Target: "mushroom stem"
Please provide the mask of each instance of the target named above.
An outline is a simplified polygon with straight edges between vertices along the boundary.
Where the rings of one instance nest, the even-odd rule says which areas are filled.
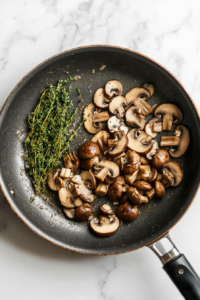
[[[107,121],[109,119],[109,115],[108,112],[100,112],[102,113],[97,113],[93,115],[93,121],[94,123],[99,122]]]
[[[124,111],[125,111],[123,106],[119,106],[118,108],[118,112],[117,116],[119,116],[119,119],[122,115],[123,117]]]
[[[110,148],[111,148],[117,145],[119,141],[115,139],[108,139],[107,141],[109,149]]]
[[[141,195],[141,201],[144,203],[148,203],[149,201],[148,197]]]
[[[152,131],[157,133],[158,132],[162,132],[163,129],[162,124],[163,123],[154,123],[152,127]]]
[[[109,172],[109,168],[108,167],[104,167],[97,175],[94,176],[101,181],[102,182],[103,182]]]
[[[172,127],[173,120],[173,116],[169,114],[165,114],[163,115],[162,126],[162,130],[165,131],[171,131]]]
[[[180,137],[174,136],[162,136],[161,138],[160,145],[161,147],[172,146],[178,146],[180,142]]]

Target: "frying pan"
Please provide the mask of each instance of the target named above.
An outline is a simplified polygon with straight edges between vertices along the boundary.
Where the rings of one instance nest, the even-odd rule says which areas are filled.
[[[152,60],[136,52],[118,47],[104,46],[89,46],[70,50],[54,56],[39,65],[23,78],[11,92],[2,109],[0,121],[0,168],[1,188],[10,206],[22,221],[37,234],[54,244],[69,250],[87,254],[100,255],[117,254],[135,250],[144,246],[148,246],[156,253],[163,263],[164,269],[186,299],[200,299],[200,282],[199,278],[185,257],[178,250],[169,236],[169,231],[180,219],[185,213],[193,201],[198,188],[200,176],[200,122],[198,113],[190,97],[178,81],[164,68]],[[24,161],[23,142],[28,131],[27,115],[34,110],[38,102],[41,92],[47,84],[55,84],[60,79],[65,79],[69,76],[80,75],[79,80],[72,82],[73,89],[71,97],[75,108],[78,102],[78,98],[75,91],[76,87],[80,88],[84,101],[76,118],[77,123],[81,121],[83,107],[92,101],[92,95],[97,88],[103,87],[108,80],[117,79],[122,82],[125,93],[135,86],[139,86],[145,82],[151,82],[155,88],[155,93],[149,101],[150,105],[168,102],[176,104],[184,114],[183,124],[189,128],[191,137],[189,148],[183,156],[176,160],[181,166],[184,172],[184,179],[178,187],[167,189],[165,197],[161,200],[154,199],[147,205],[140,205],[138,218],[130,224],[122,224],[116,234],[108,238],[98,238],[88,229],[88,223],[78,223],[64,219],[56,193],[49,192],[47,197],[37,197],[32,204],[29,199],[34,193],[32,183],[24,167]],[[78,147],[87,139],[91,139],[91,135],[83,127],[72,144],[72,150],[77,151]],[[161,241],[166,237],[171,243],[171,250],[162,254],[157,241]],[[96,209],[100,205],[107,202],[107,198],[98,198],[92,206]],[[103,71],[98,70],[102,64],[107,66]],[[173,133],[163,133],[168,136]]]

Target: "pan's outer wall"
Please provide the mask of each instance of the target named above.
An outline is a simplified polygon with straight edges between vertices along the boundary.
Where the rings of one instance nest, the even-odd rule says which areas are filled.
[[[88,254],[104,255],[121,253],[137,249],[149,243],[158,238],[175,225],[186,211],[192,202],[198,187],[200,176],[200,164],[199,160],[200,144],[200,123],[198,114],[190,98],[178,81],[167,71],[155,62],[140,54],[126,49],[108,46],[90,46],[75,49],[56,55],[38,66],[22,79],[9,96],[1,112],[0,129],[0,166],[1,188],[10,206],[23,222],[42,237],[57,245],[70,250]],[[190,129],[191,141],[189,148],[184,156],[178,160],[184,170],[184,181],[180,186],[174,189],[169,189],[164,199],[160,201],[155,199],[148,205],[141,206],[139,217],[129,225],[123,224],[115,235],[109,238],[103,239],[94,236],[88,228],[88,224],[76,224],[65,219],[62,214],[57,200],[53,203],[47,203],[42,199],[37,199],[32,204],[28,201],[33,192],[31,184],[24,171],[24,163],[22,159],[22,143],[28,129],[27,124],[27,114],[31,112],[37,104],[41,90],[49,83],[55,84],[58,79],[66,77],[67,65],[70,75],[81,75],[81,80],[72,83],[74,87],[80,87],[84,101],[84,106],[92,101],[92,95],[97,88],[104,85],[111,78],[119,79],[124,84],[124,92],[145,82],[153,82],[156,91],[149,103],[171,102],[176,104],[180,107],[184,114],[183,124],[187,125]],[[75,150],[84,139],[91,137],[83,129],[77,140],[72,144]],[[72,96],[75,107],[78,100],[74,92]],[[107,68],[102,71],[98,70],[101,64],[105,64]],[[96,206],[107,201],[105,198],[97,201]],[[16,194],[10,193],[12,188]],[[92,69],[97,70],[93,75]],[[81,111],[78,118],[81,120]]]

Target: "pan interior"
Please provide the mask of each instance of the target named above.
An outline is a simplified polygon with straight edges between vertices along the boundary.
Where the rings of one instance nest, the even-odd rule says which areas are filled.
[[[3,192],[14,210],[32,229],[47,239],[62,247],[81,252],[96,254],[109,254],[123,252],[135,249],[144,245],[158,237],[176,223],[190,204],[198,186],[200,176],[199,165],[200,138],[199,125],[199,118],[191,101],[186,93],[174,78],[170,74],[155,63],[140,55],[123,49],[111,47],[90,47],[77,49],[59,55],[43,63],[30,73],[16,88],[9,98],[1,114],[0,129],[0,166]],[[176,160],[181,166],[184,172],[184,179],[180,186],[168,189],[165,196],[162,200],[154,199],[147,205],[140,205],[139,210],[139,216],[135,221],[129,224],[122,224],[116,234],[109,238],[97,238],[89,229],[88,223],[80,223],[66,220],[62,213],[57,194],[50,191],[47,198],[36,198],[34,202],[30,204],[30,198],[33,194],[32,184],[24,169],[23,150],[23,142],[28,130],[27,115],[34,110],[38,102],[41,92],[48,83],[56,84],[57,80],[66,78],[70,75],[80,75],[80,79],[72,83],[73,89],[72,96],[74,108],[79,101],[75,91],[76,87],[80,88],[84,102],[77,116],[77,125],[81,120],[84,106],[92,101],[93,94],[97,88],[103,87],[108,80],[117,79],[122,82],[124,89],[124,94],[132,88],[140,85],[145,82],[151,82],[155,87],[155,93],[149,101],[150,105],[166,102],[170,102],[178,105],[184,114],[183,123],[190,129],[191,139],[189,148],[184,156]],[[85,140],[89,140],[92,136],[82,128],[72,145],[72,149],[76,151]],[[98,206],[109,201],[105,198],[97,198],[92,206],[97,210]],[[99,68],[103,64],[107,66],[101,72]],[[172,135],[172,133],[165,133],[165,135]],[[161,136],[158,135],[158,142]]]

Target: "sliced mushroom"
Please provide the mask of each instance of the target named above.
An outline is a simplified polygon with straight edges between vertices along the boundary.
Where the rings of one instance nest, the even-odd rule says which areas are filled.
[[[110,157],[114,157],[117,156],[125,151],[126,148],[128,143],[128,139],[125,133],[120,131],[116,132],[114,132],[113,135],[113,140],[117,141],[116,145],[113,146],[115,147],[110,148],[108,152],[108,154]]]
[[[58,169],[54,169],[48,176],[47,182],[49,187],[51,190],[56,191],[60,190],[61,186],[61,182],[58,180],[57,179],[59,175],[60,170]]]
[[[165,188],[163,184],[159,181],[156,180],[154,183],[155,195],[156,197],[161,198],[165,196]]]
[[[148,180],[150,178],[151,170],[151,166],[149,165],[141,165],[139,169],[139,173],[137,179],[138,180]]]
[[[124,175],[126,183],[132,185],[136,180],[139,173],[139,168],[138,170],[133,173],[134,174],[129,175],[125,174],[125,177]]]
[[[90,159],[94,157],[99,155],[100,154],[100,150],[98,146],[95,142],[89,141],[87,141],[81,145],[79,149],[79,158],[84,159]]]
[[[139,205],[143,203],[144,201],[144,203],[148,203],[149,201],[148,197],[144,196],[141,194],[139,192],[136,188],[132,187],[129,187],[126,192],[127,195],[129,200],[135,205]]]
[[[119,127],[119,131],[122,131],[127,135],[129,128],[128,127],[124,125],[120,125]]]
[[[103,135],[106,139],[110,138],[110,133],[108,131],[104,130],[103,130],[99,132],[94,136],[93,137],[91,140],[92,141],[96,143],[97,143],[98,139],[100,139]]]
[[[127,150],[126,156],[121,158],[121,171],[122,169],[124,173],[127,174],[131,175],[132,174],[137,170],[138,170],[141,164],[140,159],[140,155],[134,151],[130,150]]]
[[[75,172],[78,168],[80,164],[80,161],[78,157],[75,152],[69,152],[63,159],[64,164],[66,169],[71,169],[71,172]]]
[[[152,126],[152,131],[153,133],[157,133],[162,132],[163,129],[162,124],[161,122],[157,123],[154,123]]]
[[[108,190],[108,185],[104,184],[105,183],[100,182],[97,187],[95,191],[95,195],[96,193],[99,197],[103,197],[107,194]]]
[[[183,155],[187,149],[189,145],[190,141],[190,136],[188,128],[183,125],[180,125],[176,127],[174,134],[176,136],[170,136],[172,137],[166,136],[162,136],[160,145],[161,147],[166,146],[177,146],[177,148],[175,149],[170,149],[169,152],[171,156],[177,158]]]
[[[159,149],[155,154],[152,159],[152,163],[153,167],[157,169],[157,170],[161,169],[164,164],[169,162],[170,161],[170,157],[168,151],[163,149]]]
[[[113,202],[115,202],[119,201],[119,200],[122,196],[123,192],[125,191],[124,187],[117,182],[115,182],[109,187],[108,192],[108,199]]]
[[[120,168],[121,166],[121,158],[126,156],[126,153],[124,152],[122,153],[117,156],[112,158],[113,161],[117,163]]]
[[[128,142],[128,146],[130,149],[135,151],[139,153],[144,153],[144,154],[148,153],[151,149],[153,145],[152,140],[151,142],[152,137],[149,136],[144,132],[137,129],[133,129],[129,131],[127,136],[128,136],[129,141]]]
[[[112,133],[116,131],[119,131],[119,127],[123,124],[123,120],[121,119],[119,119],[115,116],[111,116],[113,117],[110,117],[107,123],[108,130]]]
[[[138,181],[133,183],[133,187],[134,187],[141,190],[146,191],[150,191],[152,188],[151,184],[147,183],[149,182],[142,181]]]
[[[79,207],[79,206],[83,205],[83,202],[81,198],[80,197],[76,197],[74,200],[74,203],[75,207]]]
[[[85,107],[85,108],[83,112],[83,117],[85,129],[90,133],[95,134],[101,131],[102,129],[102,124],[101,122],[99,123],[93,121],[93,117],[96,111],[96,110],[95,106],[91,103]]]
[[[150,92],[150,97],[152,97],[154,93],[154,88],[153,84],[145,83],[144,84],[143,83],[141,87],[145,88],[146,89]]]
[[[89,189],[84,185],[75,185],[75,190],[77,195],[84,201],[90,203],[94,201],[94,195],[93,195],[91,190]]]
[[[125,178],[123,176],[119,176],[116,180],[116,182],[120,184],[121,185],[125,185]]]
[[[75,217],[75,209],[73,208],[69,209],[71,208],[63,208],[63,211],[65,215],[68,219],[73,220]]]
[[[113,97],[122,95],[123,91],[123,87],[120,81],[116,80],[111,80],[107,82],[105,86],[105,94],[106,94],[108,98],[113,98]]]
[[[66,207],[67,208],[73,208],[75,207],[74,202],[74,198],[77,196],[74,190],[69,188],[68,190],[66,187],[62,187],[59,191],[58,193],[59,199],[62,205]]]
[[[157,171],[155,168],[151,167],[150,169],[150,173],[149,178],[145,179],[149,182],[153,182],[157,177],[158,172]]]
[[[141,155],[140,158],[141,163],[142,165],[146,165],[150,164],[149,158],[148,160],[146,156]]]
[[[99,207],[99,208],[101,212],[102,213],[106,215],[114,215],[114,213],[111,207],[109,206],[111,205],[105,204]]]
[[[119,218],[120,219],[124,222],[131,222],[137,218],[138,214],[138,209],[137,207],[132,205],[128,202],[124,202],[126,203],[119,205],[119,207],[117,209],[116,213]]]
[[[98,218],[93,218],[90,222],[90,226],[92,230],[93,230],[95,234],[101,237],[108,237],[112,235],[116,232],[119,227],[119,220],[116,216],[110,215],[107,216],[103,215],[105,216],[101,216]]]
[[[104,111],[106,112],[95,112],[93,115],[93,123],[97,123],[107,121],[109,120],[109,116],[108,112]]]
[[[131,126],[132,127],[137,128],[141,130],[145,129],[144,128],[145,120],[145,115],[144,117],[141,113],[141,111],[138,107],[132,106],[127,109],[126,114],[125,116],[127,125]]]
[[[183,172],[179,164],[175,162],[168,162],[163,165],[162,172],[165,176],[172,179],[171,186],[175,187],[179,185],[181,182],[183,178]]]
[[[145,193],[150,201],[151,200],[152,200],[155,194],[155,190],[153,187],[150,191],[146,191]]]
[[[80,222],[85,221],[87,221],[91,215],[92,215],[93,211],[92,207],[87,203],[84,204],[80,206],[75,209],[75,220]]]
[[[119,118],[120,118],[124,117],[126,105],[127,101],[126,100],[123,96],[118,96],[114,98],[110,101],[109,105],[109,109],[110,113],[114,114],[115,115]]]
[[[125,96],[127,103],[128,106],[134,105],[135,106],[141,110],[141,114],[145,116],[153,112],[153,108],[146,102],[150,97],[151,96],[149,91],[146,89],[140,87],[136,87],[129,91]]]
[[[96,188],[96,181],[95,177],[92,172],[88,171],[85,171],[80,174],[80,175],[84,185],[89,189],[91,190]]]
[[[118,177],[120,173],[119,166],[114,162],[107,160],[101,160],[97,165],[93,167],[94,171],[94,176],[102,182],[104,181],[107,176],[110,179],[114,179]]]
[[[108,143],[108,141],[103,135],[102,137],[98,139],[97,143],[101,151],[104,153],[108,151],[110,146]]]
[[[156,154],[159,149],[158,148],[158,142],[156,140],[152,140],[153,146],[151,150],[146,154],[146,158],[149,160],[152,160],[153,156]]]
[[[181,122],[183,118],[183,115],[181,111],[176,105],[169,103],[164,103],[166,104],[162,104],[158,105],[154,111],[155,118],[156,117],[161,117],[162,115],[162,130],[165,131],[171,131],[172,127],[172,123],[173,123],[177,124]]]
[[[61,168],[59,176],[60,177],[65,179],[70,178],[71,174],[71,169]]]
[[[163,184],[165,188],[165,189],[170,187],[172,185],[173,177],[172,175],[172,177],[164,174],[162,174],[162,178],[161,181]]]
[[[84,184],[84,183],[80,175],[74,175],[71,179],[70,181],[75,184],[81,185]]]
[[[144,130],[146,133],[154,138],[157,136],[157,133],[153,132],[153,125],[157,124],[157,122],[161,119],[159,118],[151,118],[145,125]],[[162,123],[158,123],[161,124],[162,126]]]
[[[80,165],[83,170],[88,170],[92,169],[93,166],[99,163],[99,157],[97,156],[92,157],[94,158],[82,160]]]
[[[109,105],[110,99],[107,98],[104,91],[104,88],[101,88],[97,89],[94,95],[94,103],[97,107],[102,108],[107,108]]]

